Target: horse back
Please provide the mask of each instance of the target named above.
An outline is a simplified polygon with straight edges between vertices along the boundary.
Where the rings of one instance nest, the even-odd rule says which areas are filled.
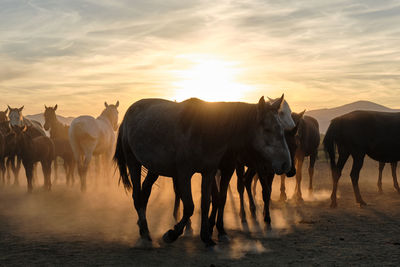
[[[369,155],[372,158],[379,161],[388,162],[396,161],[400,160],[400,113],[394,113],[370,111],[355,111],[333,119],[331,123],[336,125],[335,135],[337,135],[335,138],[337,143],[348,149],[350,153],[361,153]]]
[[[305,115],[300,121],[298,132],[299,139],[300,143],[299,148],[301,151],[305,156],[309,156],[317,152],[320,141],[319,125],[316,119],[310,116]]]

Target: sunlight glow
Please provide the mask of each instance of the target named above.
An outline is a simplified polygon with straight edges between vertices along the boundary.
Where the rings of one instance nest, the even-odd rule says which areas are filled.
[[[191,97],[196,97],[208,101],[238,101],[242,100],[246,92],[254,89],[251,86],[243,84],[237,81],[238,76],[243,71],[237,67],[238,64],[234,62],[230,62],[204,57],[189,57],[187,58],[195,64],[190,69],[174,71],[177,76],[178,81],[174,82],[173,85],[175,92],[174,100],[182,101]]]

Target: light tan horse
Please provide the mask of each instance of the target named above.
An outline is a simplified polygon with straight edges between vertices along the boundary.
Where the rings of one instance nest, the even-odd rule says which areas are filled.
[[[89,164],[93,156],[102,156],[104,161],[104,166],[106,173],[108,172],[111,167],[111,162],[115,140],[115,135],[114,131],[116,131],[118,126],[118,114],[117,107],[120,105],[118,100],[115,105],[109,105],[105,102],[105,108],[99,117],[95,118],[91,116],[80,116],[74,119],[71,124],[69,130],[69,138],[76,162],[78,163],[78,171],[81,182],[81,190],[86,191],[86,178]]]

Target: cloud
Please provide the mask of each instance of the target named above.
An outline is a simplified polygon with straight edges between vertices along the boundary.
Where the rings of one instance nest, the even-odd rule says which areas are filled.
[[[400,76],[398,64],[400,57],[400,43],[398,25],[400,17],[400,4],[393,0],[382,2],[369,0],[365,1],[263,1],[259,0],[237,1],[203,1],[199,0],[179,1],[144,0],[136,1],[109,1],[105,0],[19,1],[5,0],[0,5],[0,58],[3,64],[0,70],[0,91],[5,95],[4,102],[26,105],[28,111],[41,111],[44,99],[49,102],[62,100],[67,105],[80,104],[81,110],[67,109],[75,116],[86,110],[92,110],[96,98],[121,97],[121,109],[128,107],[134,101],[143,97],[169,97],[173,92],[171,86],[174,81],[172,70],[181,69],[190,63],[181,58],[181,54],[206,54],[239,63],[243,71],[239,78],[242,83],[254,86],[255,90],[247,94],[246,101],[254,101],[262,94],[277,95],[284,90],[295,109],[318,108],[341,104],[362,98],[397,107]]]

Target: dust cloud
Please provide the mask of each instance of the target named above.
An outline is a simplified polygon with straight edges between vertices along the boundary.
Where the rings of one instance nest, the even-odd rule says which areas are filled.
[[[40,167],[37,172],[39,176],[32,194],[26,194],[26,179],[22,168],[20,174],[20,187],[7,185],[0,188],[0,219],[7,224],[7,231],[29,242],[51,240],[61,242],[92,242],[102,244],[116,244],[134,249],[140,248],[139,230],[137,224],[137,215],[134,209],[130,192],[125,192],[123,185],[119,186],[117,174],[110,177],[95,177],[93,166],[88,175],[88,191],[81,194],[79,178],[75,173],[75,184],[71,187],[67,186],[62,168],[59,168],[59,179],[50,192],[42,190],[43,180]],[[268,254],[273,251],[270,242],[289,236],[301,229],[308,229],[321,220],[307,210],[315,208],[328,210],[330,193],[330,177],[327,163],[319,160],[316,167],[313,194],[309,195],[307,189],[309,176],[304,171],[302,184],[304,203],[297,204],[292,198],[296,178],[287,178],[286,183],[287,202],[279,202],[280,180],[277,176],[273,184],[272,201],[270,208],[272,223],[272,231],[266,231],[263,219],[263,204],[260,185],[258,184],[255,198],[257,209],[257,219],[252,219],[249,211],[247,197],[245,193],[245,204],[247,223],[243,223],[239,216],[239,198],[236,188],[236,175],[232,179],[227,198],[224,221],[231,242],[219,243],[214,254],[217,259],[241,259],[247,255]],[[196,253],[204,249],[199,236],[200,229],[201,177],[197,174],[192,177],[192,187],[195,210],[192,219],[193,235],[184,235],[172,245],[165,244],[162,240],[162,235],[174,226],[175,221],[172,215],[174,202],[172,179],[165,177],[160,177],[153,186],[147,210],[148,223],[153,243],[153,249],[177,247],[189,255]],[[368,161],[368,171],[361,172],[360,186],[363,194],[363,187],[376,187],[377,165],[372,161]],[[349,185],[350,181],[348,178],[349,164],[346,165],[339,187]],[[391,179],[387,179],[390,174],[388,170],[384,174],[384,190],[389,191]],[[214,240],[218,239],[217,230],[214,230]],[[351,191],[345,195],[352,201]],[[341,197],[339,193],[339,205],[341,205]]]

